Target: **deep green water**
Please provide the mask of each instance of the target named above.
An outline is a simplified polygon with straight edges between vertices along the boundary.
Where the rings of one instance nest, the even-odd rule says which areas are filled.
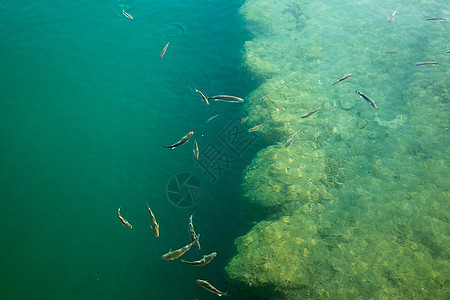
[[[228,291],[224,268],[234,251],[233,240],[250,228],[239,201],[241,172],[252,156],[250,148],[230,165],[217,180],[212,181],[204,175],[192,157],[193,140],[179,149],[171,150],[160,147],[173,143],[192,130],[201,150],[237,117],[241,118],[242,105],[216,103],[206,106],[190,86],[196,87],[208,95],[224,93],[245,97],[251,90],[252,83],[242,66],[242,47],[248,35],[238,10],[243,1],[127,1],[124,8],[134,19],[128,19],[122,15],[122,3],[118,1],[3,1],[1,6],[0,134],[1,138],[0,159],[0,206],[2,221],[0,256],[0,288],[3,299],[205,299],[213,296],[194,283],[197,278],[205,279]],[[172,205],[166,197],[166,187],[171,177],[180,172],[195,173],[204,191],[200,200],[194,207],[183,209]],[[188,251],[185,259],[194,260],[213,251],[219,252],[214,262],[202,268],[189,267],[177,261],[163,262],[159,259],[167,250],[182,247],[188,242],[187,224],[190,213],[194,213],[194,224],[202,240],[202,251]],[[152,236],[146,202],[150,204],[160,224],[161,237],[157,239]],[[122,206],[122,214],[133,226],[132,230],[125,228],[117,217],[118,206]],[[163,59],[158,58],[166,42],[170,44]],[[205,120],[216,113],[220,116],[206,125]]]

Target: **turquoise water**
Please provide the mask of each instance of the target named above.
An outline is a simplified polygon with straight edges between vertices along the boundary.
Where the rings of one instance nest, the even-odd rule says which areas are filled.
[[[206,299],[211,296],[194,282],[197,278],[206,279],[221,289],[228,290],[224,268],[234,252],[233,240],[250,229],[250,222],[245,220],[239,199],[241,171],[253,156],[250,148],[214,182],[205,177],[192,156],[193,141],[173,151],[160,146],[173,143],[192,130],[201,150],[236,117],[241,117],[242,106],[217,103],[206,106],[191,87],[196,87],[208,95],[223,93],[245,96],[252,90],[252,83],[242,65],[242,46],[248,35],[238,10],[243,1],[131,1],[124,3],[117,1],[39,1],[4,1],[1,5],[1,107],[0,111],[1,147],[0,191],[3,226],[0,235],[3,245],[0,250],[2,273],[0,284],[3,299],[195,299]],[[182,209],[167,200],[166,187],[171,177],[180,172],[191,172],[200,179],[203,193],[196,206]],[[209,265],[202,268],[189,267],[177,261],[161,262],[161,255],[188,243],[187,222],[192,212],[197,232],[201,234],[202,251],[188,251],[185,259],[194,260],[213,251],[219,252],[217,258]],[[160,225],[161,237],[153,238],[146,201],[150,204]],[[125,228],[116,216],[120,205],[122,214],[133,226],[132,230]],[[135,18],[131,21],[122,14],[122,5]],[[158,58],[166,42],[170,44],[163,59]],[[220,115],[206,125],[205,120],[216,113]]]
[[[0,122],[1,134],[0,205],[2,221],[0,256],[2,299],[144,299],[217,299],[194,282],[204,278],[223,291],[229,291],[233,299],[448,299],[449,255],[448,88],[448,32],[450,21],[424,21],[430,17],[449,17],[449,7],[438,1],[302,1],[292,0],[174,1],[95,2],[5,1],[1,5],[1,80]],[[189,243],[187,224],[191,213],[203,248],[189,250],[183,258],[190,261],[215,251],[219,254],[209,265],[195,268],[176,261],[160,261],[161,255]],[[207,95],[228,94],[245,98],[245,104],[214,102],[207,106],[193,88],[197,88]],[[153,237],[146,202],[150,205],[160,225],[160,238]],[[172,150],[161,147],[174,143],[190,131],[196,132],[188,143]],[[376,110],[354,92],[358,89],[377,102]],[[133,226],[131,230],[122,225],[117,216],[117,208]],[[201,148],[199,162],[193,159],[194,138]],[[289,147],[283,147],[287,139],[298,129],[303,129]],[[436,60],[439,65],[416,68],[415,63]],[[323,105],[320,111],[304,120],[300,116]],[[351,72],[351,78],[332,86],[334,81]],[[170,43],[163,59],[158,58],[166,43]],[[177,186],[188,177],[192,187]],[[398,10],[392,23],[386,22],[394,10]],[[249,134],[248,129],[256,125],[260,130]],[[132,16],[132,20],[122,15],[122,9]]]

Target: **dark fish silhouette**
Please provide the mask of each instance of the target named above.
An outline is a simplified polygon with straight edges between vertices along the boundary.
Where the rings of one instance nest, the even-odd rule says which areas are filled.
[[[160,58],[162,58],[166,52],[167,49],[169,45],[169,42],[168,42],[163,49],[160,55]]]
[[[199,93],[200,93],[201,96],[204,102],[208,105],[209,105],[209,102],[207,98],[202,92],[195,88],[195,91]]]
[[[388,23],[390,23],[394,20],[396,12],[398,11],[396,9],[391,16],[388,21]]]
[[[197,266],[202,266],[207,264],[213,260],[217,255],[217,254],[218,253],[214,252],[210,254],[205,256],[201,259],[197,261],[192,262],[186,261],[182,259],[181,258],[181,262],[183,262],[190,265]]]
[[[215,114],[217,115],[211,116],[211,117],[207,119],[205,123],[209,123],[209,122],[218,116],[218,114]]]
[[[151,223],[152,229],[154,233],[155,237],[159,237],[159,224],[158,224],[154,215],[152,211],[147,202],[147,206],[150,214],[151,219]]]
[[[288,139],[288,140],[285,144],[284,146],[287,147],[289,146],[297,135],[299,133],[303,130],[301,129],[297,131]]]
[[[424,20],[431,21],[443,21],[449,19],[447,18],[427,18]]]
[[[124,16],[125,16],[130,19],[133,19],[133,17],[129,14],[126,12],[125,12],[124,8],[122,11]]]
[[[161,257],[161,260],[173,260],[181,256],[191,248],[191,246],[196,242],[194,241],[189,244],[181,248],[174,251],[169,252],[165,254]]]
[[[132,229],[132,225],[125,219],[121,216],[120,211],[121,207],[119,208],[118,209],[118,215],[119,219],[123,225],[127,227],[128,228]]]
[[[322,103],[322,105],[318,108],[312,111],[302,115],[301,118],[305,118],[310,116],[311,115],[315,113],[323,107],[324,103]]]
[[[216,101],[223,101],[227,102],[240,103],[244,102],[244,99],[235,96],[225,95],[215,95],[217,96],[209,97],[207,98],[209,99],[213,99]]]
[[[416,66],[422,66],[435,65],[440,63],[438,62],[423,62],[421,63],[416,63]]]
[[[194,133],[192,130],[191,132],[190,132],[184,136],[181,140],[172,145],[168,146],[164,146],[162,147],[169,148],[174,148],[181,145],[185,143],[191,138]]]
[[[249,129],[248,132],[252,132],[257,131],[261,128],[263,124],[259,124],[261,125],[257,125]]]
[[[346,74],[341,78],[337,81],[332,84],[334,85],[352,76],[352,73],[348,73],[350,74]]]
[[[199,156],[199,150],[198,145],[195,139],[194,150],[193,149],[194,153],[194,159],[197,160],[198,160]]]
[[[218,296],[222,296],[227,295],[227,292],[222,292],[217,289],[208,282],[205,280],[198,279],[196,282],[201,286],[207,290],[218,295]]]
[[[377,108],[377,106],[373,100],[368,97],[364,94],[358,91],[355,92],[358,93],[362,98],[368,102],[375,108]]]
[[[189,231],[189,235],[192,242],[196,241],[195,246],[199,251],[201,248],[199,241],[199,239],[200,235],[197,235],[194,228],[193,223],[193,215],[191,215],[189,219],[189,226],[188,224]]]

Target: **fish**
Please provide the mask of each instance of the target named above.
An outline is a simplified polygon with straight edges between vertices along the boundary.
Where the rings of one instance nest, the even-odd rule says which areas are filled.
[[[161,257],[161,260],[173,260],[181,256],[191,248],[192,246],[196,241],[196,240],[179,249],[172,251],[169,252],[165,254]]]
[[[262,124],[258,125],[257,125],[249,129],[248,132],[258,131],[262,126]]]
[[[431,21],[443,21],[449,19],[447,18],[427,18],[424,20]]]
[[[306,113],[301,116],[301,118],[305,118],[310,116],[311,115],[315,113],[323,107],[324,103],[322,103],[322,105],[318,108],[310,112]]]
[[[352,76],[352,73],[348,73],[350,74],[346,74],[341,78],[337,81],[332,84],[334,85]]]
[[[182,262],[190,265],[197,266],[202,266],[207,264],[213,260],[217,255],[217,254],[218,253],[214,252],[208,255],[204,256],[203,257],[203,258],[197,261],[193,261],[193,262],[186,261],[182,259],[179,260]]]
[[[284,146],[287,147],[289,146],[297,135],[299,133],[303,130],[301,129],[297,131],[288,139],[288,140],[285,144]]]
[[[360,126],[360,129],[364,129],[368,123],[368,122],[367,120],[361,128]]]
[[[201,96],[204,102],[208,105],[209,105],[209,102],[207,98],[202,92],[195,88],[195,91],[199,93],[200,93]]]
[[[215,114],[217,115],[211,116],[211,117],[207,119],[205,123],[209,123],[209,122],[218,116],[218,114]]]
[[[365,34],[375,35],[374,34],[376,33],[370,32],[365,32]]]
[[[223,95],[215,95],[217,96],[209,97],[207,98],[209,99],[213,99],[216,101],[222,101],[236,103],[240,103],[244,102],[244,99],[235,96]]]
[[[390,23],[394,20],[396,12],[398,11],[396,10],[395,10],[388,20],[388,23]]]
[[[245,117],[241,119],[241,124],[246,122],[249,117],[249,116]]]
[[[189,223],[188,225],[189,231],[189,235],[192,242],[196,242],[195,245],[195,247],[199,250],[201,249],[200,242],[199,244],[199,239],[200,235],[197,235],[194,229],[193,222],[193,215],[191,215],[189,219]]]
[[[119,207],[118,210],[118,215],[119,219],[124,226],[130,229],[132,229],[132,225],[125,219],[121,216],[120,211],[121,207]]]
[[[435,65],[440,63],[438,62],[423,62],[421,63],[416,63],[416,66],[422,66]]]
[[[446,53],[450,53],[450,51],[446,51]]]
[[[364,94],[358,91],[355,92],[362,97],[362,98],[368,102],[375,108],[377,108],[377,106],[372,99],[371,99]]]
[[[377,73],[372,73],[367,76],[370,77],[376,74]]]
[[[219,296],[223,296],[227,295],[227,292],[222,292],[217,289],[208,282],[205,280],[197,279],[197,284],[198,284],[207,290],[218,295]]]
[[[199,156],[199,150],[198,145],[196,139],[195,141],[194,148],[193,152],[194,150],[194,159],[197,160],[198,160]]]
[[[399,52],[395,51],[386,51],[383,53],[390,54],[396,54]]]
[[[169,42],[168,42],[163,49],[160,55],[160,58],[164,58],[162,57],[164,56],[169,45]]]
[[[126,12],[125,12],[124,8],[122,11],[124,16],[125,16],[130,19],[134,19],[131,15]]]
[[[158,224],[154,215],[152,211],[147,202],[147,206],[150,214],[151,219],[151,223],[152,229],[154,233],[155,237],[159,237],[159,224]]]
[[[194,133],[192,130],[191,132],[187,133],[181,140],[172,145],[168,146],[164,146],[162,147],[169,148],[174,148],[181,145],[185,143],[191,138]]]

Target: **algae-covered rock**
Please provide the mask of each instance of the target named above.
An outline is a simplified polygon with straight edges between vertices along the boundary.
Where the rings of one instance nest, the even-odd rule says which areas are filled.
[[[245,197],[252,203],[267,207],[272,207],[294,201],[301,203],[324,201],[328,201],[332,196],[324,189],[327,179],[324,173],[325,161],[324,157],[320,150],[315,149],[314,143],[302,143],[303,137],[299,136],[289,147],[285,147],[281,144],[270,146],[264,149],[258,153],[244,173],[243,187]]]
[[[309,272],[313,267],[314,262],[307,258],[325,245],[320,239],[317,230],[317,225],[311,220],[304,218],[286,216],[276,221],[264,221],[259,223],[246,235],[237,239],[235,243],[238,249],[238,253],[229,264],[226,269],[231,280],[244,283],[249,286],[262,289],[266,296],[282,294],[283,290],[300,289],[305,286],[312,285],[313,278],[309,276]]]
[[[391,24],[380,25],[378,18],[360,17],[361,5],[353,7],[325,1],[301,2],[290,0],[247,0],[241,10],[255,38],[245,44],[245,62],[252,74],[266,81],[245,99],[251,126],[263,125],[258,133],[273,144],[259,152],[245,171],[242,184],[246,200],[256,208],[261,206],[270,219],[258,223],[243,237],[236,239],[237,253],[226,269],[232,283],[248,298],[283,299],[449,299],[449,257],[450,241],[448,230],[450,189],[448,163],[449,149],[448,84],[441,64],[431,68],[416,68],[413,62],[419,53],[434,53],[427,59],[438,59],[437,49],[446,41],[442,30],[426,28],[432,49],[418,48],[409,42],[417,38],[413,32],[420,32],[431,23],[407,20],[393,32]],[[299,129],[303,130],[288,148],[283,146],[286,140]],[[354,91],[362,91],[378,105],[376,109]],[[333,85],[339,78],[348,73],[354,74],[346,80]],[[305,118],[299,117],[322,106],[315,114]],[[410,2],[402,1],[405,9],[415,9]]]
[[[354,219],[349,222],[344,219],[346,212],[332,210],[336,207],[306,206],[302,209],[274,221],[263,221],[254,226],[249,233],[235,241],[238,253],[227,266],[226,270],[228,275],[237,288],[251,287],[253,295],[265,294],[267,298],[281,299],[279,298],[298,299],[308,297],[316,299],[393,298],[401,298],[406,295],[410,298],[417,294],[423,297],[430,295],[442,299],[446,293],[444,287],[446,283],[445,274],[448,274],[448,256],[443,249],[431,251],[429,247],[437,247],[436,239],[429,236],[429,232],[421,234],[422,243],[404,243],[423,230],[406,219],[401,220],[393,215],[382,225],[374,227],[371,222]],[[377,210],[367,214],[368,221],[381,211]],[[393,233],[389,228],[395,224],[398,231]],[[441,226],[445,226],[443,222],[438,222]]]
[[[304,76],[299,72],[295,72],[283,77],[274,77],[270,79],[249,95],[246,108],[249,116],[249,122],[255,125],[264,124],[264,128],[260,130],[268,139],[273,140],[287,139],[292,133],[302,128],[310,132],[320,132],[329,131],[336,115],[329,112],[332,107],[330,95],[315,79]],[[321,110],[307,118],[301,118],[301,116],[322,106]]]
[[[288,65],[293,66],[302,61],[304,57],[303,49],[298,47],[290,47],[292,40],[297,39],[305,25],[305,19],[301,5],[297,2],[285,1],[250,0],[245,2],[240,11],[244,15],[248,29],[256,36],[253,40],[245,42],[245,51],[244,62],[253,74],[262,78],[267,79],[285,70]],[[278,38],[276,44],[267,38],[266,34],[271,35],[275,34],[281,36],[289,37],[288,39]],[[285,64],[280,64],[279,61],[285,61],[288,56],[291,59]]]

